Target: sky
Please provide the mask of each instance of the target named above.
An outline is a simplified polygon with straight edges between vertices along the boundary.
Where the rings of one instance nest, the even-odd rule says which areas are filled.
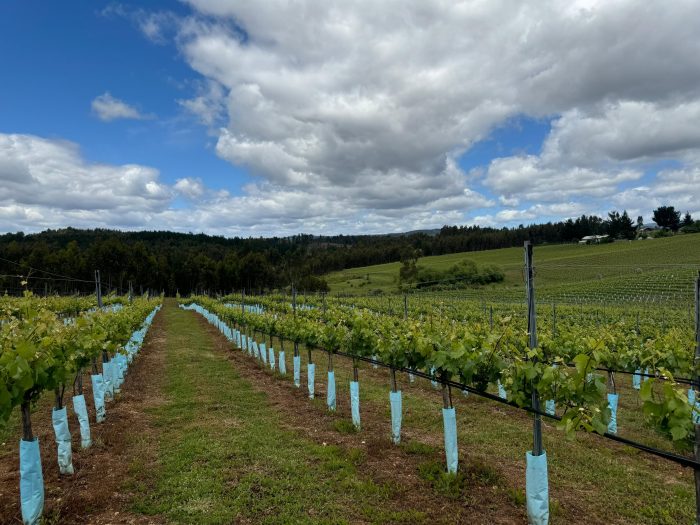
[[[269,236],[403,232],[451,225],[514,226],[619,210],[650,223],[653,209],[664,204],[700,216],[700,1],[504,0],[184,0],[136,2],[2,0],[0,8],[0,232],[32,232],[61,227],[166,230],[233,236]]]

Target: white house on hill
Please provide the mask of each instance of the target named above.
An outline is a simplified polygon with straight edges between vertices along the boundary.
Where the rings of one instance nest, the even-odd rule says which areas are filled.
[[[579,242],[579,244],[594,244],[599,243],[603,240],[608,238],[608,235],[590,235],[588,236],[584,236]]]

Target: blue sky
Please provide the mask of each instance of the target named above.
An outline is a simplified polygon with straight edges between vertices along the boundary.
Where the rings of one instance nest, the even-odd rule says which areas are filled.
[[[177,100],[187,97],[199,77],[185,64],[174,46],[154,44],[138,31],[129,20],[114,14],[101,14],[111,2],[76,1],[70,10],[63,2],[23,1],[11,0],[1,6],[0,31],[4,36],[3,69],[10,72],[0,84],[0,131],[7,133],[26,133],[69,140],[79,144],[86,159],[96,162],[114,164],[135,163],[158,167],[164,181],[171,182],[186,176],[200,176],[216,187],[226,187],[235,193],[247,178],[245,171],[222,160],[212,153],[215,141],[197,121],[182,109]],[[91,100],[106,92],[133,104],[155,118],[143,121],[117,120],[106,123],[95,117],[91,110]],[[177,2],[148,2],[152,9],[170,9],[183,13],[190,10]],[[124,9],[135,9],[139,3],[123,3]]]
[[[366,4],[355,0],[338,5],[310,0],[298,3],[210,0],[123,2],[8,0],[0,4],[0,68],[0,181],[5,181],[0,208],[0,231],[36,231],[51,227],[161,228],[231,235],[268,235],[402,231],[452,224],[515,225],[620,209],[649,217],[653,208],[666,203],[700,214],[700,135],[695,128],[700,107],[696,61],[697,37],[689,21],[699,14],[696,3],[684,3],[669,13],[662,3],[651,2],[642,14],[630,3],[609,4],[592,1],[523,3],[517,16],[496,4],[483,8],[471,3],[446,7],[438,2]],[[640,30],[623,34],[615,24],[634,15]],[[645,39],[643,28],[654,28],[657,40]]]

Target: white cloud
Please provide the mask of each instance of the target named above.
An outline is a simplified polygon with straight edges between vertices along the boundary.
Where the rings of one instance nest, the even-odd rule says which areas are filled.
[[[629,169],[610,170],[606,171],[571,165],[563,165],[549,164],[539,156],[530,155],[495,159],[491,161],[484,183],[501,194],[506,202],[511,199],[550,202],[560,202],[573,196],[585,196],[603,199],[615,194],[620,184],[638,180],[644,175],[641,171]]]
[[[504,224],[528,224],[576,217],[585,214],[596,213],[590,210],[588,206],[579,202],[570,201],[554,204],[536,204],[527,208],[517,209],[505,209],[493,214],[481,215],[474,218],[473,223],[488,226],[500,226]]]
[[[515,156],[495,159],[490,163],[483,181],[491,189],[500,194],[499,201],[508,207],[511,199],[523,199],[533,202],[557,202],[573,197],[595,199],[598,203],[597,208],[611,207],[628,208],[632,215],[643,214],[649,215],[652,209],[661,205],[675,205],[684,209],[694,209],[700,196],[695,186],[700,182],[697,175],[700,165],[700,132],[696,123],[700,118],[700,101],[669,103],[658,103],[631,101],[619,101],[615,103],[603,103],[585,110],[575,109],[566,112],[552,124],[552,129],[545,141],[540,155]],[[675,160],[683,166],[679,169],[664,169],[655,174],[650,185],[628,187],[642,178],[646,170],[656,162]]]
[[[201,179],[187,178],[177,179],[174,189],[181,194],[191,199],[199,199],[204,195],[205,191],[204,185]]]
[[[179,19],[175,14],[167,11],[162,11],[152,12],[141,8],[137,9],[133,9],[120,3],[113,2],[108,5],[99,12],[100,15],[106,17],[118,17],[127,19],[147,38],[152,42],[156,44],[162,45],[166,44],[169,36],[177,27]]]
[[[490,205],[480,194],[466,190],[458,195],[437,198],[427,205],[416,194],[422,191],[439,191],[409,184],[396,198],[402,209],[393,208],[370,210],[367,202],[357,198],[357,188],[341,193],[332,184],[321,187],[314,193],[268,183],[247,185],[244,195],[232,195],[227,191],[208,188],[201,179],[192,177],[181,178],[171,185],[161,182],[158,170],[141,164],[108,165],[86,161],[74,143],[28,135],[0,134],[0,232],[21,230],[29,232],[58,227],[114,227],[128,229],[165,229],[179,231],[201,231],[226,235],[289,235],[301,232],[328,233],[377,233],[439,226],[447,222],[458,222],[462,217],[461,209]],[[178,208],[174,202],[179,195],[190,202],[189,208]],[[447,166],[445,180],[460,176],[459,172]]]
[[[178,100],[179,104],[198,119],[201,124],[210,128],[221,123],[224,117],[225,111],[225,106],[224,104],[225,96],[223,87],[215,81],[210,81],[203,84],[198,84],[199,95],[190,99],[184,99]]]
[[[507,211],[493,220],[538,212],[537,204],[546,206],[575,199],[607,201],[643,176],[643,159],[682,155],[699,148],[696,121],[700,107],[700,70],[695,66],[700,44],[692,20],[700,19],[700,4],[682,1],[670,9],[663,2],[536,2],[513,4],[508,2],[368,1],[329,2],[320,0],[255,2],[251,0],[188,0],[195,13],[181,22],[177,43],[187,63],[217,89],[199,91],[195,98],[181,103],[211,127],[224,107],[228,122],[218,130],[217,155],[233,164],[245,166],[265,184],[287,191],[304,191],[335,203],[334,209],[345,209],[349,201],[369,216],[378,210],[385,214],[422,207],[462,221],[497,203],[480,194],[479,181],[496,193],[497,201]],[[495,160],[481,177],[468,177],[456,166],[459,155],[513,115],[558,116],[541,155],[524,155]]]
[[[679,169],[669,169],[660,171],[652,184],[628,189],[614,196],[613,202],[619,207],[631,210],[629,215],[644,215],[650,219],[652,209],[663,205],[673,205],[677,211],[689,211],[696,219],[700,218],[700,164]]]
[[[678,158],[690,151],[698,151],[700,147],[700,127],[696,124],[700,119],[700,100],[685,101],[672,101],[663,103],[623,100],[612,103],[606,103],[585,112],[577,109],[566,112],[554,122],[552,131],[544,146],[542,156],[550,163],[564,162],[584,166],[603,163],[625,163],[644,161],[659,158]]]
[[[93,100],[91,105],[93,113],[102,121],[109,122],[118,119],[131,119],[142,120],[154,118],[154,116],[149,114],[142,114],[139,110],[123,101],[112,96],[109,92],[105,92],[104,94],[100,95]]]
[[[81,156],[77,146],[73,143],[46,139],[32,135],[0,134],[0,158],[4,159],[0,171],[0,207],[6,220],[0,222],[0,229],[11,232],[13,224],[32,230],[66,224],[77,218],[78,223],[85,226],[101,224],[122,225],[124,217],[137,213],[142,221],[167,208],[172,196],[172,189],[158,181],[159,171],[149,167],[131,164],[114,166],[87,162]]]
[[[166,44],[166,34],[176,21],[176,19],[173,15],[164,12],[150,13],[140,10],[135,14],[135,21],[142,33],[151,41],[158,44]]]
[[[112,4],[103,14],[128,18],[146,37],[161,45],[172,35],[181,57],[202,77],[190,97],[177,101],[216,136],[215,154],[234,165],[246,167],[255,179],[240,195],[212,191],[199,179],[184,176],[171,187],[153,180],[142,188],[146,204],[159,202],[155,209],[139,208],[119,216],[137,224],[139,216],[166,227],[231,233],[360,232],[396,231],[478,220],[498,225],[568,216],[620,206],[649,211],[655,202],[692,204],[700,159],[700,70],[697,66],[700,44],[695,21],[700,19],[700,2],[680,0],[670,9],[666,2],[538,1],[513,3],[505,0],[450,2],[442,0],[301,0],[295,3],[284,0],[186,0],[193,10],[187,17]],[[554,120],[540,154],[508,154],[466,174],[459,168],[459,156],[511,118],[521,115]],[[35,184],[38,167],[0,156],[0,177]],[[104,93],[104,118],[144,118],[137,109]],[[652,180],[644,176],[652,162],[675,160],[680,168],[662,171]],[[34,205],[23,193],[9,204],[17,217]],[[186,215],[168,204],[175,194],[187,198],[193,208]],[[160,186],[170,195],[163,202],[156,199]],[[72,164],[88,164],[74,155]],[[124,175],[124,167],[110,167]]]

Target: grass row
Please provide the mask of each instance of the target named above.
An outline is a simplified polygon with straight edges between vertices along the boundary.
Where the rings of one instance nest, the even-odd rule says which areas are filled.
[[[150,472],[136,457],[132,466],[133,483],[141,486],[141,495],[132,507],[134,511],[149,515],[161,515],[173,522],[206,524],[241,522],[268,523],[347,523],[360,521],[416,523],[426,519],[419,509],[392,510],[384,505],[392,491],[391,487],[376,483],[357,472],[363,454],[336,447],[319,445],[283,428],[280,413],[270,408],[265,395],[256,391],[248,380],[240,376],[221,354],[214,351],[211,337],[203,331],[194,314],[170,306],[161,313],[167,326],[165,384],[166,402],[149,413],[158,428],[158,469]]]

